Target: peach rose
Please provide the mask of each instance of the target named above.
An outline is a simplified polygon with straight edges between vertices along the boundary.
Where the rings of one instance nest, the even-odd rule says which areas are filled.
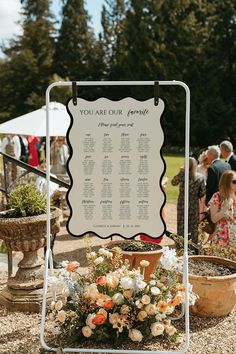
[[[104,276],[99,276],[96,280],[96,284],[97,284],[101,286],[105,286],[107,281],[106,282],[106,277]]]
[[[171,336],[175,334],[177,330],[176,329],[175,327],[171,325],[167,325],[166,327],[165,325],[165,330],[168,335]]]
[[[93,324],[97,325],[101,325],[105,323],[106,319],[105,315],[102,313],[97,313],[94,317],[92,321]]]
[[[71,272],[73,272],[80,267],[80,263],[76,261],[74,261],[69,263],[68,263],[66,267],[66,271]]]
[[[87,337],[87,338],[91,336],[93,332],[92,331],[90,327],[89,326],[85,326],[82,328],[82,332],[85,337]]]
[[[114,304],[112,300],[106,300],[104,303],[104,307],[106,311],[107,309],[107,311],[113,308],[115,304]]]

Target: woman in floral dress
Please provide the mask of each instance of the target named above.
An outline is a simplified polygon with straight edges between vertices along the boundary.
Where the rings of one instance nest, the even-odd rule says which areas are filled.
[[[194,243],[198,243],[198,235],[199,213],[199,198],[203,197],[206,193],[206,189],[203,175],[197,172],[197,163],[194,158],[190,157],[189,160],[189,211],[188,230],[191,239]],[[177,206],[177,234],[183,237],[184,233],[184,178],[185,174],[183,166],[177,175],[173,178],[171,182],[173,186],[179,185],[179,192]]]
[[[216,223],[216,229],[212,236],[212,242],[225,246],[232,245],[230,246],[236,245],[236,172],[232,170],[226,170],[222,175],[220,179],[219,186],[219,192],[214,193],[210,201],[209,202],[212,222]]]

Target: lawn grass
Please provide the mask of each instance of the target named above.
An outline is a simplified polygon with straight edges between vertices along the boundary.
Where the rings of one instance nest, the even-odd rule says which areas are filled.
[[[183,166],[184,162],[184,156],[164,156],[164,157],[166,164],[166,171],[165,175],[168,179],[168,181],[165,192],[166,192],[167,202],[170,203],[177,203],[177,200],[179,191],[179,187],[177,186],[172,186],[171,183],[172,178],[178,173],[181,166]]]

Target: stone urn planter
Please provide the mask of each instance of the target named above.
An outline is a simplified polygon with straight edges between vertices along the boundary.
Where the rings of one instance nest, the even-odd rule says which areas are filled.
[[[23,258],[18,265],[19,268],[16,273],[15,276],[8,279],[7,286],[2,292],[0,296],[0,303],[6,305],[9,310],[16,310],[34,312],[40,311],[42,297],[44,260],[38,256],[38,250],[46,245],[46,214],[40,214],[42,215],[13,218],[0,217],[0,239],[3,239],[8,249],[14,251],[21,251],[23,254]],[[54,235],[59,232],[60,228],[59,218],[61,214],[60,210],[56,208],[51,211],[51,234]],[[4,213],[8,213],[7,212],[1,212],[0,215]]]
[[[216,317],[225,316],[229,314],[232,310],[236,302],[236,262],[225,258],[210,256],[198,255],[200,256],[190,256],[189,258],[190,262],[199,261],[204,261],[220,265],[227,267],[232,270],[232,274],[219,276],[209,276],[197,275],[189,274],[189,281],[193,286],[193,292],[197,294],[200,298],[196,301],[195,305],[190,307],[190,312],[201,317]]]
[[[124,240],[119,241],[111,241],[106,244],[106,248],[111,249],[114,247],[120,247],[122,254],[122,260],[128,259],[130,265],[130,269],[136,268],[140,267],[140,261],[145,260],[149,262],[149,266],[145,268],[144,277],[145,280],[149,279],[151,274],[154,272],[161,257],[162,253],[162,247],[158,244],[150,242],[144,241]],[[138,244],[141,244],[140,250]]]

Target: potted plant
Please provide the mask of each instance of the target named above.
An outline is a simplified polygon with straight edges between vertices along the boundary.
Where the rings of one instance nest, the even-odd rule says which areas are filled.
[[[1,301],[5,304],[12,310],[30,311],[39,310],[38,304],[35,305],[32,290],[35,290],[35,296],[37,300],[41,299],[41,292],[43,285],[43,266],[44,262],[38,255],[38,250],[46,245],[46,196],[37,190],[34,184],[27,184],[15,188],[10,195],[8,205],[10,209],[0,213],[0,230],[1,228],[0,238],[3,239],[8,249],[14,251],[21,251],[23,254],[23,258],[18,265],[18,269],[15,276],[8,279],[7,289],[4,290],[1,295]],[[58,232],[60,228],[59,222],[60,210],[56,208],[51,210],[51,231],[52,235]],[[22,293],[25,296],[21,297]]]
[[[236,262],[225,258],[213,256],[201,255],[189,256],[189,280],[193,287],[193,291],[199,296],[194,306],[189,307],[191,312],[201,317],[218,317],[228,315],[232,310],[236,303]]]
[[[199,244],[195,244],[190,241],[189,258],[189,281],[193,287],[193,291],[198,297],[194,305],[190,307],[190,312],[201,317],[217,317],[229,315],[236,303],[236,252],[234,247],[225,247],[209,243],[205,244],[206,238],[205,234],[200,227],[199,232]],[[177,242],[177,251],[178,255],[183,255],[183,250],[184,238],[181,236],[172,234],[167,236],[169,236]],[[192,250],[195,249],[200,255],[192,255]]]
[[[117,246],[121,250],[122,256],[122,261],[128,260],[130,265],[130,269],[137,268],[140,266],[140,260],[144,260],[148,262],[148,266],[145,268],[145,272],[144,276],[145,280],[150,278],[150,275],[154,272],[162,254],[162,245],[146,241],[128,240],[120,240],[118,241],[110,241],[107,245],[106,243],[106,248],[113,250],[115,252]]]

